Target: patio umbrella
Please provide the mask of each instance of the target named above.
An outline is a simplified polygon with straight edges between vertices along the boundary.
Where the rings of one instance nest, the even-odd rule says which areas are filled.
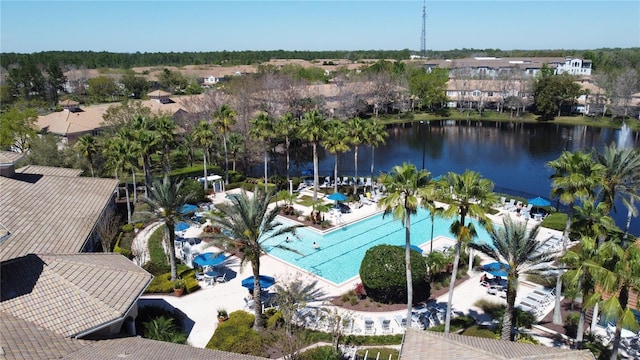
[[[511,268],[508,264],[497,262],[491,262],[493,263],[486,264],[482,266],[482,269],[486,272],[490,274],[495,277],[506,277],[507,275],[507,270]]]
[[[337,192],[335,192],[326,197],[328,198],[327,199],[340,202],[340,201],[344,201],[348,199],[344,194]]]
[[[527,200],[528,204],[529,204],[533,205],[537,210],[540,207],[550,206],[551,204],[551,202],[550,201],[538,196],[538,197],[530,199]]]
[[[183,231],[187,230],[190,226],[188,223],[181,221],[179,223],[178,221],[175,225],[174,231],[180,232]]]
[[[259,277],[259,281],[261,289],[266,289],[270,287],[275,284],[275,278],[265,275],[260,275]],[[250,291],[253,291],[254,283],[254,278],[255,277],[251,276],[242,280],[241,285],[246,288]]]
[[[226,260],[226,256],[222,253],[218,254],[212,252],[203,253],[198,255],[193,258],[193,263],[194,263],[201,267],[210,266],[214,266],[218,265],[222,263]]]
[[[421,255],[423,252],[423,250],[419,247],[415,245],[411,245],[410,248],[412,250],[419,252]],[[403,245],[400,247],[405,248],[406,248],[406,245]]]
[[[184,215],[195,212],[198,208],[196,205],[189,204],[185,204],[181,207],[180,212],[183,216]]]

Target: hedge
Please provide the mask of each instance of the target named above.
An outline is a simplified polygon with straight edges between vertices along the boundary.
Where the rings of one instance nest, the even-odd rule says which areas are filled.
[[[388,303],[406,303],[407,299],[405,253],[405,249],[399,246],[385,245],[379,245],[371,248],[367,251],[362,261],[360,269],[360,277],[365,288],[367,295],[371,298],[379,302]],[[410,251],[414,295],[412,300],[416,301],[427,300],[430,294],[430,289],[429,284],[426,280],[427,276],[427,270],[424,259],[420,253],[416,251]]]
[[[114,253],[119,253],[126,257],[130,259],[133,259],[133,255],[131,250],[125,248],[121,248],[120,246],[120,242],[124,234],[124,232],[120,232],[119,234],[113,250]]]
[[[229,318],[226,322],[219,323],[212,337],[207,344],[206,348],[264,357],[265,351],[261,335],[252,328],[254,320],[254,316],[242,310],[238,310],[229,314]]]

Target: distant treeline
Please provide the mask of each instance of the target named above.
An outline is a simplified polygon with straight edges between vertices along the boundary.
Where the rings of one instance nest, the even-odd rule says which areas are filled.
[[[408,49],[402,50],[368,50],[346,51],[229,51],[207,52],[187,52],[125,53],[82,51],[48,51],[29,54],[0,53],[0,65],[6,68],[11,65],[36,64],[57,64],[65,66],[85,67],[90,69],[105,68],[115,68],[128,69],[133,67],[154,66],[176,66],[209,64],[226,65],[252,65],[275,59],[301,59],[305,60],[328,59],[348,59],[354,61],[368,59],[385,59],[404,60],[417,53]],[[454,59],[477,56],[514,57],[560,57],[569,56],[593,60],[594,69],[605,71],[623,68],[638,68],[640,64],[640,48],[613,49],[607,48],[591,50],[519,50],[482,49],[462,49],[443,51],[427,51],[427,58]]]

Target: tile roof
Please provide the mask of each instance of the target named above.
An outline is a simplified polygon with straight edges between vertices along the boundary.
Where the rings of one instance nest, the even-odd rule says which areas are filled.
[[[12,164],[21,159],[25,154],[23,153],[19,153],[11,151],[0,151],[0,164],[4,165],[6,164],[7,165]]]
[[[74,254],[28,255],[24,257],[3,262],[1,266],[2,284],[0,291],[0,310],[21,319],[32,322],[38,326],[68,337],[82,336],[113,321],[121,319],[134,304],[152,279],[151,275],[122,255],[105,253],[87,254]]]
[[[40,328],[34,324],[2,312],[0,312],[0,321],[2,332],[2,339],[1,348],[0,358],[10,360],[45,360],[62,359],[66,355],[78,350],[91,343],[87,341],[67,338],[48,330]]]
[[[35,165],[28,165],[15,170],[16,173],[27,174],[37,174],[47,176],[59,176],[74,177],[78,177],[82,174],[83,170],[79,169],[67,168],[54,167]]]
[[[19,257],[32,253],[75,253],[81,251],[92,231],[97,220],[111,200],[117,185],[116,179],[93,178],[61,175],[73,175],[74,170],[42,167],[20,168],[14,177],[0,177],[0,209],[0,221],[11,233],[10,237],[0,244],[0,261]],[[26,173],[36,169],[37,173]]]
[[[203,360],[264,360],[264,358],[254,356],[207,349],[197,348],[186,345],[182,345],[134,337],[97,341],[75,353],[69,354],[62,359],[68,360],[82,360],[86,359],[97,360],[129,359],[142,360],[155,360],[160,359],[183,360],[190,360],[194,359]]]
[[[402,360],[437,359],[449,360],[464,359],[485,360],[508,359],[547,360],[555,359],[580,360],[594,360],[592,353],[588,350],[577,351],[537,345],[517,343],[493,339],[451,334],[446,336],[442,333],[427,331],[420,331],[413,329],[407,329],[404,338],[400,358]]]

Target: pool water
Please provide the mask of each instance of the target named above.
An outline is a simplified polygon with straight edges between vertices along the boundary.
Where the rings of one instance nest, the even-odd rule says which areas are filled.
[[[325,234],[320,234],[310,229],[300,228],[296,230],[296,237],[290,234],[282,235],[266,240],[263,244],[268,253],[292,265],[303,269],[336,284],[340,284],[358,275],[361,262],[367,250],[374,246],[382,244],[396,245],[400,246],[405,244],[405,230],[400,221],[395,219],[390,215],[384,217],[381,213],[336,229]],[[417,214],[411,217],[411,245],[420,245],[428,243],[431,238],[431,221],[428,210],[419,209]],[[448,231],[452,221],[435,217],[433,237],[443,236],[451,238],[456,238]],[[489,242],[489,236],[486,230],[475,220],[471,220],[475,225],[478,236],[474,242]],[[283,245],[296,250],[298,253],[274,247],[278,245]],[[279,221],[286,225],[293,224],[289,220],[280,217]],[[314,241],[319,248],[314,248]],[[288,236],[290,241],[285,241]]]

